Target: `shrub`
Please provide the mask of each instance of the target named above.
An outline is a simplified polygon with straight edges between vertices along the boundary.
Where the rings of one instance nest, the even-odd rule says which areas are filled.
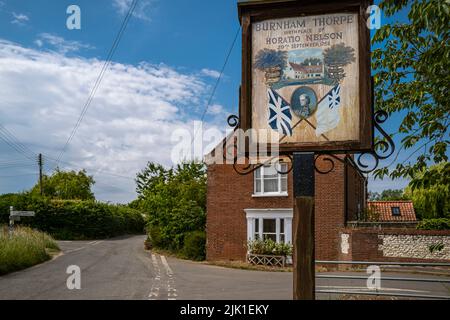
[[[4,226],[0,226],[0,275],[19,270],[41,263],[49,259],[50,259],[47,249],[59,250],[58,246],[54,240],[47,234],[25,227],[16,227],[11,238],[9,235],[8,227]]]
[[[162,247],[162,243],[161,232],[160,228],[157,226],[149,226],[148,229],[148,241],[151,245],[152,246],[158,247]]]
[[[258,239],[254,240],[248,242],[247,247],[250,253],[254,254],[267,255],[289,256],[292,255],[292,245],[284,243],[277,243],[270,239],[262,240]]]
[[[450,230],[450,219],[446,218],[438,218],[436,219],[427,219],[423,220],[417,225],[417,229],[424,230]]]
[[[196,231],[185,234],[183,253],[186,257],[193,260],[200,261],[205,260],[206,256],[206,252],[205,248],[206,244],[206,236],[205,232],[199,231]]]

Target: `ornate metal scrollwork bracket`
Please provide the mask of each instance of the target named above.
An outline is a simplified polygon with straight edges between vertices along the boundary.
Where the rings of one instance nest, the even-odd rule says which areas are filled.
[[[382,139],[378,140],[374,145],[374,150],[372,151],[359,154],[356,162],[360,172],[368,174],[374,171],[378,168],[379,162],[388,158],[394,154],[395,150],[395,144],[390,136],[383,129],[381,125],[386,122],[388,118],[388,114],[384,111],[377,111],[374,115],[374,125],[377,130],[382,134]],[[364,161],[364,158],[367,156],[371,157],[373,161],[372,165],[371,165]]]
[[[374,128],[380,132],[382,136],[374,145],[374,150],[355,155],[356,161],[348,154],[343,157],[338,157],[332,154],[319,154],[315,159],[315,167],[317,172],[321,174],[327,174],[334,170],[335,166],[334,160],[344,163],[348,160],[354,168],[358,170],[362,174],[368,174],[374,171],[378,168],[380,161],[387,159],[395,153],[395,144],[390,136],[386,132],[381,125],[387,121],[389,115],[384,111],[377,111],[374,115]],[[317,164],[319,159],[329,164],[329,167],[325,170],[318,168]],[[369,157],[372,161],[370,164],[370,159],[366,159]]]
[[[347,153],[343,156],[339,157],[338,155],[330,153],[320,153],[316,155],[314,164],[316,172],[323,174],[327,174],[331,172],[335,169],[335,160],[342,163],[349,162],[362,174],[369,174],[378,168],[380,161],[389,158],[395,151],[395,145],[392,139],[386,132],[381,125],[387,121],[389,115],[384,111],[377,111],[374,115],[374,127],[383,136],[374,145],[374,150],[355,155],[356,161]],[[250,156],[245,153],[243,157],[245,161],[238,162],[238,148],[236,140],[231,145],[227,144],[227,140],[224,140],[223,144],[224,156],[224,160],[229,153],[231,147],[233,156],[233,166],[235,171],[241,175],[247,175],[252,173],[261,167],[269,163],[281,163],[286,157],[290,160],[288,164],[288,169],[282,172],[276,167],[278,174],[289,174],[292,170],[292,155],[287,155],[272,157],[262,163],[252,164],[250,160]],[[240,122],[239,117],[235,115],[230,115],[227,121],[230,126],[237,129]],[[372,158],[372,163],[366,158],[368,157]],[[323,164],[319,167],[319,159]],[[324,163],[326,168],[322,168]]]
[[[256,164],[252,162],[248,153],[244,153],[239,157],[238,145],[235,136],[235,140],[230,144],[226,138],[223,142],[223,148],[224,160],[229,160],[231,157],[233,161],[233,167],[236,172],[240,175],[246,175],[250,174],[254,172],[263,166],[269,164],[279,164],[284,163],[285,158],[287,158],[291,161],[286,162],[287,166],[287,170],[280,170],[281,166],[276,166],[275,169],[279,174],[286,175],[290,173],[293,169],[292,164],[292,157],[288,155],[282,157],[280,156],[270,157],[264,161]],[[239,117],[235,115],[230,115],[227,120],[229,126],[235,129],[239,128],[240,121]]]

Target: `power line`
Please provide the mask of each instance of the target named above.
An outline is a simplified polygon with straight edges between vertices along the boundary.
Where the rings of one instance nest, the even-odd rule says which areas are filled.
[[[128,12],[122,23],[121,27],[114,41],[99,75],[84,105],[81,113],[70,135],[60,153],[58,156],[56,164],[58,165],[63,156],[66,151],[68,146],[72,140],[76,133],[90,105],[105,74],[111,62],[111,60],[119,44],[123,34],[125,30],[129,20],[133,13],[137,4],[138,0],[134,0],[131,4]]]
[[[92,168],[89,170],[93,170],[97,171],[94,173],[97,175],[104,175],[116,177],[126,179],[135,181],[135,179],[130,177],[120,175],[110,172],[102,170],[92,169]],[[59,162],[73,168],[86,169],[86,168],[76,165],[72,163],[60,160]],[[44,158],[49,160],[49,161],[53,163],[57,163],[57,160],[51,157],[44,155]]]
[[[201,122],[203,122],[209,108],[211,104],[217,89],[222,77],[226,67],[237,40],[241,29],[241,27],[239,27],[236,33],[232,43],[230,47],[223,65],[218,78],[217,78],[214,86],[205,108],[201,117]],[[193,138],[191,142],[191,146],[194,142],[196,137],[197,132],[194,132]]]
[[[32,173],[28,174],[24,174],[14,175],[4,176],[0,176],[0,178],[13,178],[17,177],[30,176],[37,176],[37,174],[35,173]]]
[[[34,164],[14,164],[4,165],[0,164],[0,169],[5,169],[17,167],[33,167],[36,165]]]
[[[19,141],[19,139],[10,131],[7,128],[0,124],[0,134],[1,134],[5,137],[13,144],[24,152],[32,155],[35,156],[36,154],[30,149],[25,145]]]
[[[16,151],[24,156],[29,159],[29,160],[36,161],[36,154],[27,147],[20,142],[11,132],[2,125],[0,123],[0,139],[2,140],[8,145]]]

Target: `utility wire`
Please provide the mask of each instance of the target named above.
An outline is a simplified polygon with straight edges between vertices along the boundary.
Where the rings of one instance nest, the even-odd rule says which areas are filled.
[[[36,154],[29,149],[29,148],[24,145],[9,131],[3,126],[0,123],[0,139],[2,140],[8,145],[20,154],[21,154],[30,160],[35,161],[37,160],[36,155]]]
[[[25,145],[19,141],[19,139],[10,131],[7,128],[0,124],[0,130],[4,132],[7,137],[8,135],[10,139],[20,148],[26,152],[27,152],[33,155],[36,155],[35,152],[34,152]]]
[[[127,26],[128,22],[134,11],[137,4],[138,0],[134,0],[131,4],[127,14],[123,21],[120,29],[116,36],[116,37],[110,50],[103,66],[91,91],[89,96],[84,105],[81,113],[70,135],[60,153],[57,159],[56,166],[60,162],[69,145],[74,137],[88,109],[107,70],[111,62],[111,60],[119,44],[123,34]]]
[[[102,170],[90,169],[96,171],[95,174],[98,175],[104,175],[116,177],[126,179],[135,181],[135,179],[130,177],[120,175],[110,172]],[[60,160],[59,162],[73,168],[85,169],[89,169],[90,168],[85,168],[74,164],[69,162],[63,161]],[[51,157],[44,155],[43,156],[44,158],[53,163],[57,163],[57,160]]]
[[[214,97],[217,89],[222,77],[226,67],[237,40],[241,29],[241,27],[239,27],[236,33],[232,43],[230,47],[223,65],[218,78],[217,78],[214,86],[201,117],[201,122],[203,122],[206,115]],[[194,133],[191,143],[191,145],[194,143],[198,130]]]

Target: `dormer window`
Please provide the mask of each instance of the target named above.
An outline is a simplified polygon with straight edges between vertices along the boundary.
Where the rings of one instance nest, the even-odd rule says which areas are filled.
[[[392,216],[401,216],[401,214],[400,207],[391,207]]]

